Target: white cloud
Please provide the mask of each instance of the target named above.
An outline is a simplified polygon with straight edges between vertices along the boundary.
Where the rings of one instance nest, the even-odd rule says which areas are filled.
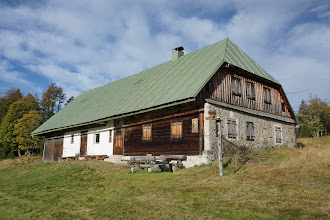
[[[305,86],[307,77],[309,82],[308,89],[322,97],[329,95],[329,91],[321,79],[329,79],[328,60],[330,48],[329,24],[320,20],[330,10],[323,4],[318,5],[308,0],[296,1],[232,1],[215,1],[209,0],[201,2],[181,1],[109,1],[105,0],[95,1],[48,1],[43,5],[34,6],[23,5],[13,8],[1,6],[0,35],[0,57],[23,67],[62,86],[69,96],[76,96],[81,92],[138,72],[171,59],[171,48],[182,45],[187,53],[223,39],[229,37],[267,71],[280,81],[288,92],[296,91]],[[1,81],[12,82],[8,75],[13,71],[13,75],[25,80],[26,86],[30,83],[25,73],[16,71],[5,69],[6,77],[2,77]],[[288,96],[295,107],[299,97]],[[304,22],[306,13],[314,17],[312,21]],[[312,70],[317,71],[317,77],[311,78],[309,76]]]

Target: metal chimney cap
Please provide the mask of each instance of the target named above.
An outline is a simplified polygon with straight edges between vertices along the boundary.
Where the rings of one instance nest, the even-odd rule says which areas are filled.
[[[185,49],[181,46],[174,48],[171,50],[176,51],[181,51]]]

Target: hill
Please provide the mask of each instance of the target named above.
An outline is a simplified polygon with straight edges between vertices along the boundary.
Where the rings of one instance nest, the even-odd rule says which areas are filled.
[[[289,219],[293,218],[322,219],[328,218],[330,210],[329,166],[330,136],[316,139],[299,139],[301,148],[297,149],[285,148],[254,152],[249,156],[250,160],[241,167],[230,163],[224,170],[224,176],[219,178],[217,164],[204,165],[179,171],[175,173],[150,173],[144,172],[130,173],[127,167],[115,165],[99,161],[79,161],[52,163],[42,163],[40,157],[24,157],[0,161],[0,219],[121,219],[182,219],[186,218],[201,219],[229,219],[256,218],[269,219],[278,218]]]

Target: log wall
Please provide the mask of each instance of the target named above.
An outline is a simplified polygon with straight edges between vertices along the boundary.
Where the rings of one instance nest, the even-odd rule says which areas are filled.
[[[152,125],[152,130],[151,132],[152,136],[151,141],[142,141],[142,127],[145,123],[141,122],[142,123],[131,124],[125,125],[124,132],[124,155],[144,155],[148,154],[157,155],[167,154],[192,155],[197,155],[201,153],[202,145],[200,141],[202,129],[200,125],[197,133],[192,133],[192,119],[198,118],[199,122],[201,117],[199,111],[191,114],[179,116],[170,117],[163,119],[152,121],[147,123]],[[176,139],[171,138],[171,121],[182,121],[182,138]]]

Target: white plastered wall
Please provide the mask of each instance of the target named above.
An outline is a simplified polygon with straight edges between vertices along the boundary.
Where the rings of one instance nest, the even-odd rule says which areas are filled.
[[[106,126],[90,129],[88,130],[87,141],[87,155],[109,155],[107,156],[113,155],[113,134],[114,136],[113,127],[113,121],[109,121]],[[95,138],[96,134],[99,134],[99,143],[96,143]],[[112,137],[110,142],[110,140],[110,129],[112,133]]]
[[[113,127],[113,121],[109,121],[106,126],[89,129],[87,135],[87,155],[109,155],[107,156],[113,155],[113,134],[114,136]],[[66,132],[64,135],[63,149],[63,153],[62,157],[73,157],[80,154],[81,138],[81,130],[76,131]],[[99,143],[95,143],[95,134],[100,134],[100,139]],[[74,141],[75,142],[71,143],[71,137],[72,133],[74,136]],[[112,137],[110,142],[109,131],[112,130]]]
[[[81,135],[80,131],[73,131],[65,133],[63,143],[63,152],[62,157],[74,157],[77,153],[79,156],[80,150]],[[72,133],[74,136],[74,141],[75,142],[71,143],[71,137]]]

